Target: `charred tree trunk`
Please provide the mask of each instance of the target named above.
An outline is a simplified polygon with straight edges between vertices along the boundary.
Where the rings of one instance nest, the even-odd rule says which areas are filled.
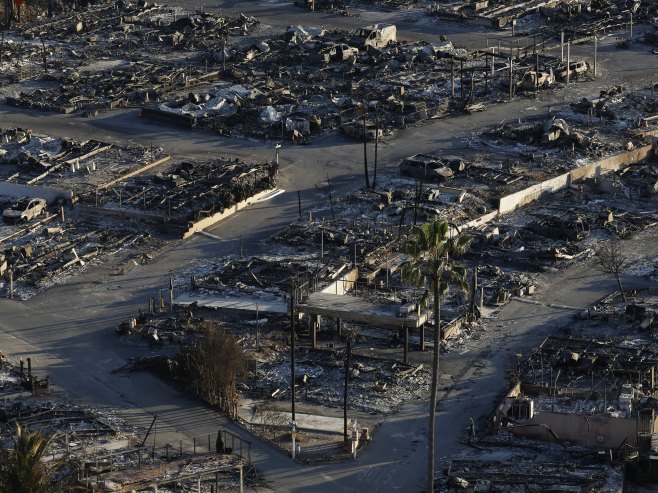
[[[627,297],[626,296],[622,285],[621,278],[620,276],[615,276],[618,286],[619,291],[621,295],[623,302],[625,302],[627,301]]]

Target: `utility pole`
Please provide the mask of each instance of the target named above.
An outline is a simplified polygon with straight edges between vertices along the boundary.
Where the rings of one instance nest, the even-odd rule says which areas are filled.
[[[296,279],[291,277],[291,294],[290,313],[291,317],[290,328],[291,351],[290,355],[291,365],[291,413],[292,421],[296,422],[295,413],[295,340],[295,300],[297,292],[296,287]]]
[[[630,39],[634,38],[633,37],[633,12],[631,11],[629,11],[630,15]]]
[[[379,130],[379,106],[377,103],[376,110],[376,118],[375,143],[374,172],[372,185],[374,189],[376,186],[377,175],[378,155]]]
[[[344,388],[344,404],[343,408],[344,414],[344,440],[346,447],[350,441],[348,436],[347,415],[348,389],[350,364],[352,344],[352,334],[351,332],[347,334],[346,358],[345,363]]]
[[[509,59],[509,99],[511,100],[513,97],[513,60],[511,56]]]
[[[539,69],[539,54],[537,51],[536,56],[536,76],[535,91],[537,92],[539,88],[539,74],[540,76]]]
[[[567,41],[567,57],[566,72],[567,70],[566,83],[569,84],[570,82],[570,51],[571,41]]]
[[[594,49],[593,70],[593,77],[596,78],[597,76],[597,57],[598,43],[598,39],[596,35],[594,37]]]
[[[367,156],[367,130],[366,126],[367,110],[367,103],[364,99],[363,104],[363,138],[364,160],[364,165],[365,183],[367,188],[370,188],[369,173],[368,169]]]
[[[330,178],[328,174],[327,176],[328,192],[328,196],[330,203],[331,211],[332,215],[332,219],[335,219],[334,209],[332,196]]]
[[[462,100],[463,102],[464,96],[464,85],[463,81],[464,71],[464,63],[463,59],[461,60],[460,61],[460,100]]]
[[[454,98],[455,94],[455,69],[454,58],[451,58],[451,98],[455,99]]]

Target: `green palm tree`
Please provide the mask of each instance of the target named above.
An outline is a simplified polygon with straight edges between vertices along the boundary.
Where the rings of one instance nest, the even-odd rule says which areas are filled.
[[[404,249],[412,258],[402,265],[403,276],[407,281],[426,289],[420,302],[423,306],[430,296],[433,301],[434,323],[434,341],[428,436],[427,492],[432,493],[434,489],[435,449],[435,424],[438,387],[440,335],[440,303],[450,284],[466,291],[468,287],[465,268],[450,258],[465,252],[472,238],[466,235],[452,235],[448,221],[438,220],[414,227]]]
[[[48,489],[52,475],[53,469],[41,461],[53,437],[47,437],[38,432],[28,432],[25,426],[18,424],[13,439],[13,449],[7,449],[0,447],[0,493],[45,493]]]

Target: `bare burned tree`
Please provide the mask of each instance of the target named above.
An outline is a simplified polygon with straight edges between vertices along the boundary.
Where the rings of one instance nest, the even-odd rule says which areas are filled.
[[[203,328],[204,333],[201,339],[195,344],[185,349],[181,354],[182,364],[185,373],[191,382],[196,394],[211,405],[216,406],[232,418],[236,417],[239,395],[236,386],[237,377],[244,372],[245,366],[244,356],[241,349],[233,335],[213,321],[206,321]]]
[[[614,243],[610,241],[606,241],[596,249],[596,254],[593,263],[593,267],[602,272],[613,276],[618,284],[618,288],[624,302],[628,301],[627,300],[621,281],[621,277],[626,270],[632,265],[632,261],[625,255],[619,243]]]

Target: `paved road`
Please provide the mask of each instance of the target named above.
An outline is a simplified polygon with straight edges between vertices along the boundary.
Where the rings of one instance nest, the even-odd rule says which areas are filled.
[[[209,231],[221,240],[202,235],[177,245],[146,267],[137,267],[121,278],[111,277],[106,267],[98,266],[65,285],[54,288],[24,303],[0,300],[0,325],[2,350],[15,356],[34,357],[36,367],[52,375],[55,382],[73,396],[93,402],[124,406],[134,422],[145,424],[154,413],[159,415],[159,433],[164,438],[175,437],[174,431],[190,436],[213,432],[219,424],[236,429],[219,415],[187,398],[146,373],[120,377],[109,372],[124,363],[131,350],[116,344],[111,328],[135,313],[179,265],[236,251],[240,236],[245,240],[248,255],[263,249],[262,239],[297,217],[296,190],[302,191],[306,209],[325,204],[326,196],[314,187],[330,175],[336,191],[346,192],[361,183],[360,146],[337,136],[326,136],[307,147],[285,147],[282,156],[282,187],[289,191],[271,201],[253,206]],[[545,306],[550,303],[585,306],[612,289],[612,284],[579,266],[567,272],[568,283],[558,276],[549,278],[537,305],[513,302],[502,310],[498,320],[487,329],[492,336],[470,346],[468,354],[452,353],[446,357],[442,370],[456,379],[445,378],[446,390],[440,404],[438,454],[443,457],[457,450],[467,416],[477,416],[491,411],[491,405],[504,386],[501,376],[510,354],[527,347],[565,320],[566,311]],[[356,463],[311,467],[299,466],[257,439],[253,461],[277,491],[416,491],[422,489],[424,470],[424,435],[426,431],[426,407],[421,403],[411,403],[379,429],[374,440]],[[177,129],[143,122],[130,111],[113,113],[93,120],[67,115],[48,115],[0,108],[2,126],[21,125],[52,134],[119,141],[130,139],[143,144],[165,145],[176,157],[203,157],[219,153],[247,157],[272,158],[272,145],[241,139],[224,139],[199,132],[183,133]],[[522,116],[546,110],[548,94],[537,100],[518,100],[470,117],[456,117],[406,131],[403,138],[391,142],[380,154],[387,165],[415,152],[461,148],[462,142],[478,125],[493,124],[511,115]],[[638,50],[629,54],[604,47],[606,80],[573,85],[555,96],[566,102],[597,91],[627,74],[633,84],[644,84],[655,71],[657,58]],[[409,36],[423,27],[411,22]],[[378,13],[370,18],[386,20],[387,14]],[[271,10],[274,15],[280,9],[274,3]],[[290,13],[279,21],[288,24]]]

